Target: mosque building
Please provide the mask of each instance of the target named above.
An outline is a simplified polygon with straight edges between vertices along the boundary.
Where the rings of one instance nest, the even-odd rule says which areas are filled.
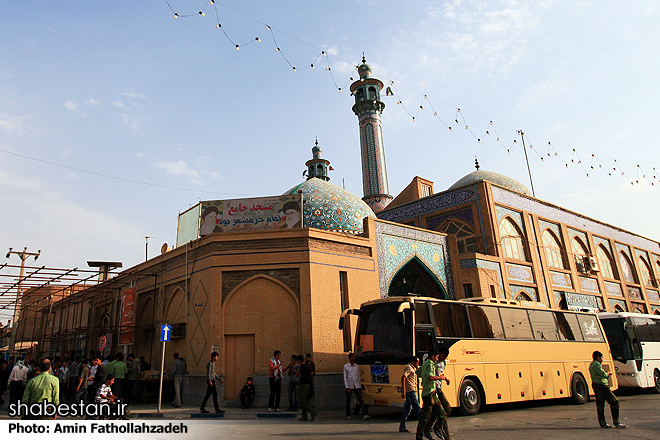
[[[413,294],[448,299],[483,296],[534,303],[545,307],[612,311],[623,310],[660,314],[658,283],[660,276],[660,247],[659,243],[532,197],[524,185],[504,176],[478,169],[441,192],[433,193],[433,182],[417,177],[395,198],[389,192],[380,115],[385,107],[380,95],[383,86],[364,59],[358,70],[361,77],[350,86],[355,102],[353,109],[359,120],[364,195],[363,199],[329,182],[329,164],[317,142],[312,149],[312,158],[305,163],[307,179],[280,195],[267,198],[203,202],[180,215],[177,246],[102,283],[72,295],[42,310],[41,354],[85,354],[97,349],[101,336],[106,342],[105,353],[131,352],[144,357],[155,367],[161,364],[160,325],[172,324],[172,340],[165,345],[166,371],[175,351],[185,358],[189,373],[184,380],[184,401],[198,400],[203,392],[205,367],[212,351],[221,353],[215,369],[226,379],[218,394],[226,400],[236,399],[246,377],[254,376],[257,387],[257,406],[264,406],[268,393],[268,361],[275,350],[281,350],[284,365],[291,354],[312,353],[316,364],[317,404],[322,408],[343,406],[342,366],[353,346],[354,320],[339,331],[338,320],[341,311],[381,297]]]

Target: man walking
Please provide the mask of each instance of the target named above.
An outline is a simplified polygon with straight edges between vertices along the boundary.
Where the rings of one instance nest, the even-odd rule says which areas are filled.
[[[422,400],[423,404],[416,432],[416,440],[422,440],[423,437],[429,440],[435,440],[428,430],[439,420],[442,424],[446,416],[440,400],[437,395],[436,390],[436,381],[442,378],[436,375],[436,369],[438,360],[441,356],[436,349],[430,349],[428,353],[428,358],[416,372],[422,381]],[[449,350],[444,347],[442,360],[446,359]]]
[[[452,408],[442,390],[442,383],[444,380],[448,386],[450,384],[450,380],[445,376],[444,372],[446,368],[446,358],[448,357],[449,351],[447,347],[443,345],[439,349],[439,358],[436,367],[436,375],[441,378],[436,381],[436,393],[444,411],[445,417],[437,419],[433,427],[434,433],[441,439],[451,439],[447,421],[450,414],[451,414]]]
[[[170,377],[172,379],[174,388],[174,398],[171,406],[177,407],[181,407],[181,387],[183,379],[185,372],[185,364],[180,358],[178,353],[174,353],[174,361]]]
[[[343,375],[346,393],[346,416],[347,420],[351,420],[351,413],[350,409],[351,403],[351,395],[354,394],[358,403],[362,410],[364,422],[370,418],[367,408],[364,403],[362,396],[359,367],[355,363],[355,353],[349,353],[348,358],[349,362],[343,366]]]
[[[27,382],[28,368],[24,365],[23,360],[17,360],[10,373],[8,380],[8,385],[10,393],[10,399],[9,401],[10,405],[18,402],[23,394],[24,388]]]
[[[40,362],[40,374],[29,381],[22,397],[22,403],[30,404],[43,402],[44,400],[57,406],[60,404],[60,380],[55,376],[50,373],[51,363],[49,359],[45,359]],[[52,417],[46,417],[47,420]]]
[[[219,355],[216,351],[211,354],[211,358],[207,366],[207,390],[201,405],[200,410],[201,413],[210,413],[205,408],[208,400],[211,395],[213,396],[213,402],[216,414],[221,414],[225,412],[225,411],[219,408],[217,397],[216,382],[223,383],[222,379],[216,375],[215,368],[215,363],[219,357]]]
[[[405,423],[412,409],[415,413],[416,416],[419,420],[421,411],[417,395],[418,381],[416,371],[419,366],[419,358],[414,355],[404,369],[401,379],[402,390],[401,397],[405,399],[401,420],[399,428],[399,432],[410,432],[406,427]]]
[[[608,379],[612,372],[606,373],[602,367],[603,355],[600,351],[594,351],[592,355],[593,360],[589,367],[589,370],[592,382],[592,386],[595,395],[598,421],[601,428],[627,428],[627,425],[619,423],[619,402],[610,389]],[[613,427],[606,423],[604,412],[604,406],[606,400],[609,404],[613,421]]]

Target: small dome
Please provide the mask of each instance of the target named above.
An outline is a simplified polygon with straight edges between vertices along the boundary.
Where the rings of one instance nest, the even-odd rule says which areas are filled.
[[[326,230],[358,234],[363,232],[363,217],[376,217],[370,207],[363,201],[355,195],[344,189],[326,181],[316,178],[312,178],[286,191],[283,195],[291,195],[301,191],[303,195],[303,226]]]
[[[516,192],[531,196],[530,190],[519,182],[509,177],[493,172],[482,170],[477,170],[465,176],[452,185],[448,190],[452,190],[479,182],[488,181]]]

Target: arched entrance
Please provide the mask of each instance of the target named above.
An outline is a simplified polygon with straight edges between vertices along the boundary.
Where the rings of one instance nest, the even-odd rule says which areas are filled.
[[[416,257],[414,257],[403,266],[398,271],[393,278],[388,289],[388,296],[409,296],[407,295],[430,297],[442,299],[450,299],[445,288],[423,262]]]

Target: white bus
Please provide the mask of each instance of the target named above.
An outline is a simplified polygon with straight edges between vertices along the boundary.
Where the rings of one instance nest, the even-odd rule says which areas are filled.
[[[607,337],[614,362],[618,382],[620,387],[630,387],[653,388],[656,393],[660,393],[660,316],[623,312],[619,313],[602,313],[598,315]]]

